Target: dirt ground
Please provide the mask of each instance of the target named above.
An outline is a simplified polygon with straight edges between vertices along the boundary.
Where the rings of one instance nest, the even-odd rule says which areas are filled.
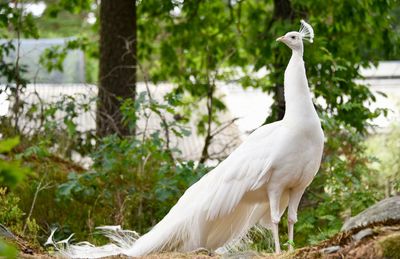
[[[363,227],[359,227],[348,232],[340,232],[328,240],[324,241],[317,245],[303,248],[296,250],[294,254],[289,255],[287,258],[302,258],[306,259],[321,258],[327,258],[331,259],[336,258],[359,258],[372,259],[381,258],[400,259],[400,220],[369,224],[369,225]],[[370,234],[358,241],[354,240],[354,236],[362,230],[366,230]],[[341,247],[336,251],[328,254],[320,251],[326,248],[332,248],[335,247]]]
[[[239,259],[255,258],[278,259],[290,259],[295,258],[304,259],[325,258],[323,259],[349,258],[372,259],[381,258],[400,259],[400,220],[395,221],[390,221],[375,223],[362,227],[357,228],[347,232],[340,232],[331,238],[316,245],[298,249],[291,253],[285,252],[279,255],[259,253],[252,251],[243,252],[226,255],[222,255],[210,254],[206,251],[201,250],[194,253],[164,253],[147,256],[140,258],[147,259],[167,259],[171,258],[194,259],[220,258]],[[36,252],[31,249],[23,242],[18,242],[21,251],[19,258],[28,259],[37,258],[50,259],[56,257]],[[363,232],[368,232],[368,235],[357,241],[353,237],[362,230],[366,230]],[[106,258],[129,258],[125,256],[114,256]],[[329,254],[327,250],[331,250]]]

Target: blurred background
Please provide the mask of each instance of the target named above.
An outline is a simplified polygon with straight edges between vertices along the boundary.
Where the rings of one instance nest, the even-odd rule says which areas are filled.
[[[118,225],[144,233],[163,217],[183,193],[185,189],[225,158],[253,131],[262,125],[282,118],[285,110],[283,91],[283,74],[291,54],[287,47],[274,40],[289,31],[299,31],[301,18],[310,23],[315,31],[314,44],[305,42],[304,60],[315,106],[321,119],[326,138],[321,169],[302,199],[295,231],[296,246],[300,247],[316,243],[337,233],[347,219],[383,198],[399,195],[400,186],[400,2],[393,0],[328,0],[294,1],[286,0],[122,0],[118,1],[106,0],[16,0],[0,2],[0,223],[40,250],[51,228],[58,227],[57,239],[76,232],[77,240],[101,241],[93,232],[96,225]],[[272,244],[256,236],[252,249],[271,251]]]

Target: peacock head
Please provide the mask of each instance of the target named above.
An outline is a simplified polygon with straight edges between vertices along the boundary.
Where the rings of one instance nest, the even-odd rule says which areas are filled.
[[[303,20],[301,20],[301,27],[299,32],[293,31],[286,33],[285,35],[278,38],[275,40],[278,41],[282,42],[285,44],[290,48],[295,51],[303,51],[303,40],[307,40],[311,43],[313,42],[314,34],[313,28],[307,23]]]

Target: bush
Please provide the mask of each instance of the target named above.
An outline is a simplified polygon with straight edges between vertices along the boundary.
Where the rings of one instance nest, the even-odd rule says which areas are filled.
[[[169,148],[165,140],[161,135],[164,130],[174,129],[174,133],[180,136],[183,128],[175,123],[169,123],[163,120],[161,129],[146,134],[129,136],[122,138],[116,135],[110,135],[100,140],[97,148],[91,155],[94,163],[90,170],[80,174],[76,172],[69,173],[67,181],[58,187],[57,198],[60,202],[72,204],[78,202],[90,207],[87,220],[91,223],[90,227],[106,224],[117,224],[141,232],[145,232],[162,218],[176,202],[186,189],[207,171],[203,166],[196,166],[193,161],[185,162],[174,159],[175,152]],[[165,114],[161,111],[170,111],[170,107],[147,101],[144,95],[140,95],[135,103],[128,101],[124,103],[122,110],[127,124],[134,124],[139,113],[147,108],[157,114]]]
[[[173,133],[177,138],[189,134],[184,126],[174,120],[168,121],[165,114],[174,112],[173,107],[148,99],[144,92],[133,102],[129,100],[125,102],[122,108],[126,124],[134,126],[139,116],[147,116],[151,113],[160,117],[160,129],[144,131],[140,130],[134,135],[122,138],[116,135],[112,135],[96,140],[96,145],[88,152],[94,164],[87,170],[69,160],[65,153],[54,152],[53,130],[57,130],[63,126],[58,124],[57,128],[48,128],[38,135],[38,141],[31,139],[20,146],[18,155],[33,172],[21,183],[16,188],[20,202],[19,206],[26,215],[32,210],[29,220],[47,228],[39,230],[39,238],[43,243],[48,237],[48,227],[59,227],[57,238],[63,238],[75,232],[78,240],[88,239],[88,234],[93,232],[94,227],[101,225],[120,224],[127,228],[133,229],[140,232],[145,232],[163,217],[175,203],[187,188],[208,170],[203,165],[197,165],[191,161],[180,161],[176,157],[179,151],[169,146],[164,136],[168,130],[171,137]]]
[[[15,233],[22,234],[23,224],[23,217],[25,213],[20,209],[18,205],[20,199],[12,193],[7,193],[7,188],[0,188],[0,222],[6,226],[10,226],[11,231]]]

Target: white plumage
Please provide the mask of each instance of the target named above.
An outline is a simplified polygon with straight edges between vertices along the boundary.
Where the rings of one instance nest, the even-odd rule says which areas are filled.
[[[57,246],[63,255],[71,257],[98,257],[120,253],[132,256],[140,256],[163,251],[190,251],[200,248],[214,250],[230,243],[245,235],[251,227],[258,223],[272,230],[276,253],[280,252],[278,224],[284,211],[288,207],[289,240],[293,240],[293,227],[297,219],[297,209],[304,191],[311,182],[319,168],[322,154],[324,138],[319,119],[312,102],[305,71],[303,59],[303,38],[308,38],[311,42],[314,34],[310,25],[302,21],[302,28],[300,32],[290,32],[277,39],[292,48],[292,56],[285,72],[284,82],[286,109],[284,118],[280,121],[260,127],[225,160],[189,188],[170,211],[152,230],[140,237],[133,233],[119,229],[104,228],[114,244],[98,247],[85,243],[78,245]]]

